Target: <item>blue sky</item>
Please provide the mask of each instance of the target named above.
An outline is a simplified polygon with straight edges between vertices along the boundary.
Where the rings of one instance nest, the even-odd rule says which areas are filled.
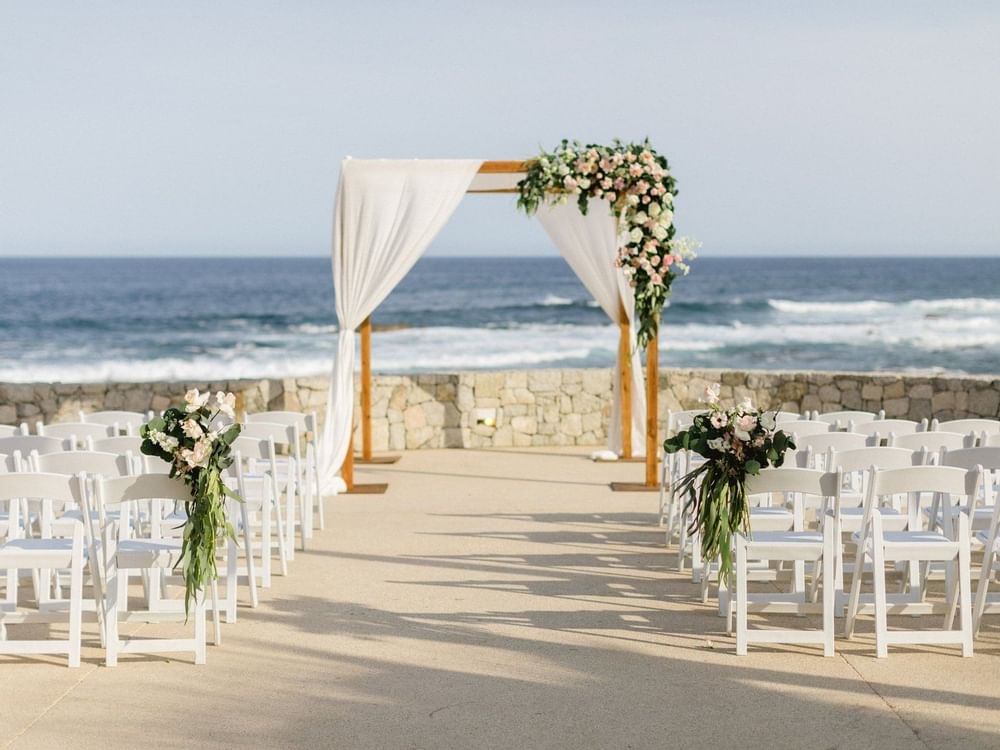
[[[85,254],[326,255],[339,162],[344,156],[521,158],[570,136],[589,141],[650,138],[671,163],[681,191],[676,213],[679,230],[704,241],[703,254],[1000,254],[1000,5],[994,3],[550,2],[303,2],[40,3],[0,1],[0,255]],[[432,248],[436,254],[552,254],[541,229],[514,211],[510,197],[469,197]]]

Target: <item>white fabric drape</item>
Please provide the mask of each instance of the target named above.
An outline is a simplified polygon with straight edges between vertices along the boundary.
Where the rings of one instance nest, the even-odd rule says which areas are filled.
[[[634,456],[645,455],[645,400],[642,365],[635,340],[634,309],[634,293],[615,264],[619,243],[619,227],[606,202],[592,199],[587,215],[582,215],[574,200],[564,204],[545,204],[539,207],[537,215],[543,227],[566,261],[611,320],[618,324],[623,308],[630,324],[630,340],[632,387],[632,447]],[[621,426],[622,392],[619,368],[615,367],[613,409],[609,425],[609,449],[620,454],[622,450],[622,431]]]
[[[336,476],[351,444],[354,396],[355,331],[411,269],[453,213],[482,164],[481,160],[348,160],[343,162],[336,198],[332,249],[334,290],[339,329],[337,353],[332,372],[320,462],[321,476],[328,487],[336,486]]]

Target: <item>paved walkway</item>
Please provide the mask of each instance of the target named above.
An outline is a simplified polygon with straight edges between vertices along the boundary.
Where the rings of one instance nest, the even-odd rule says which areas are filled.
[[[639,477],[640,465],[593,465],[581,452],[522,450],[408,452],[398,464],[361,473],[361,479],[387,478],[392,484],[385,496],[344,496],[329,500],[328,526],[307,553],[299,553],[288,578],[278,578],[257,610],[241,609],[239,623],[225,627],[223,647],[209,649],[208,666],[195,668],[187,658],[124,657],[116,669],[100,667],[101,652],[90,645],[80,670],[68,670],[63,659],[0,657],[0,746],[19,748],[243,747],[527,749],[544,748],[943,748],[1000,746],[1000,617],[991,618],[971,660],[946,647],[895,648],[887,660],[875,661],[871,622],[864,621],[857,643],[838,642],[838,656],[826,660],[808,647],[755,648],[740,660],[711,606],[701,604],[689,579],[674,572],[654,519],[655,495],[610,493],[607,480]]]

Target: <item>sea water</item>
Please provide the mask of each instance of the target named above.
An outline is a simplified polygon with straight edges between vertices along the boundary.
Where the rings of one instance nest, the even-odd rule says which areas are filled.
[[[328,374],[337,332],[329,258],[0,259],[0,382],[199,380]],[[724,258],[697,259],[689,277],[678,279],[661,327],[661,361],[664,366],[783,369],[898,370],[979,373],[1000,373],[1000,258]],[[375,313],[374,366],[377,371],[398,372],[612,365],[617,347],[617,330],[560,258],[428,258],[423,258]]]

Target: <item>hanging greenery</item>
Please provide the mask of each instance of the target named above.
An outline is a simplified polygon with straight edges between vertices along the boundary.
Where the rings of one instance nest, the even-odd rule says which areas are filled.
[[[565,203],[574,197],[581,213],[586,214],[592,199],[604,200],[612,214],[618,218],[621,241],[616,262],[635,292],[636,343],[643,348],[657,332],[662,310],[669,296],[674,279],[689,272],[688,261],[696,257],[697,244],[685,237],[675,237],[673,206],[677,188],[666,158],[656,153],[648,141],[626,144],[616,139],[609,147],[565,140],[552,152],[542,152],[529,166],[527,174],[518,184],[518,206],[531,216],[542,202]]]

